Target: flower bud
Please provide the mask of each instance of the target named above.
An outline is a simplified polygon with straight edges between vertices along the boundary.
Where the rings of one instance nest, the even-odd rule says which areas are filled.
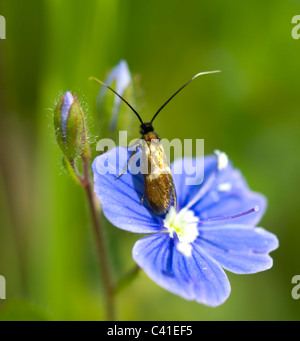
[[[116,137],[119,130],[128,130],[132,125],[130,120],[134,120],[134,116],[126,106],[121,106],[122,102],[120,98],[103,86],[98,93],[97,102],[97,107],[99,115],[100,129],[105,133],[112,137]],[[111,87],[120,95],[125,98],[131,104],[133,100],[133,84],[131,74],[126,61],[122,60],[112,69],[104,82]]]
[[[71,94],[68,90],[60,99],[54,111],[54,124],[58,143],[63,152],[65,156],[71,160],[74,160],[77,156],[82,155],[88,157],[90,153],[90,150],[87,138],[87,135],[84,118],[82,109],[77,98],[75,94]]]

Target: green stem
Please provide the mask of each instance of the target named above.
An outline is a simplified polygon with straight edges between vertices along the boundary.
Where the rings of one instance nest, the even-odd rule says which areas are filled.
[[[83,158],[84,175],[82,180],[82,184],[85,189],[89,204],[91,213],[94,232],[96,242],[99,261],[100,267],[102,272],[104,289],[105,293],[106,307],[106,318],[111,321],[115,320],[115,312],[114,291],[114,287],[111,275],[110,269],[104,238],[103,231],[97,210],[96,211],[95,198],[94,193],[93,186],[90,181],[89,168],[89,159]]]

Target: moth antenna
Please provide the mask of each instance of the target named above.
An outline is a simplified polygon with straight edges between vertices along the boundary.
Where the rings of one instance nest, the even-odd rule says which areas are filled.
[[[189,81],[182,86],[166,101],[158,110],[153,117],[151,121],[151,124],[160,112],[175,96],[183,89],[189,84],[196,78],[202,75],[215,73],[222,72],[219,70],[214,70],[216,71],[211,71],[201,72],[192,77]]]
[[[89,80],[93,80],[104,86],[110,90],[116,95],[125,103],[126,103],[131,110],[135,113],[142,125],[143,123],[143,122],[140,116],[136,110],[120,95],[113,89],[109,86],[100,80],[94,77],[90,77]]]

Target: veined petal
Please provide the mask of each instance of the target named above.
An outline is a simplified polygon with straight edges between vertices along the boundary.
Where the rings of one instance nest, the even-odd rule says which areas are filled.
[[[174,181],[177,193],[177,200],[179,204],[179,208],[187,207],[193,210],[200,220],[236,215],[258,206],[259,210],[250,214],[235,218],[235,223],[251,226],[255,226],[260,220],[266,209],[266,199],[262,194],[251,191],[248,186],[246,181],[240,172],[232,166],[231,162],[224,168],[218,170],[218,158],[214,155],[204,157],[204,179],[202,183],[198,185],[186,185],[186,178],[191,176],[188,167],[192,168],[196,161],[190,158],[180,159],[176,160],[172,165],[172,170],[181,163],[184,163],[183,174],[179,175],[174,174]],[[221,222],[215,221],[204,223],[210,226],[218,226]],[[233,222],[225,221],[221,224],[227,224]]]
[[[128,152],[127,148],[121,147],[117,147],[108,152],[96,157],[92,165],[94,176],[94,185],[95,191],[100,202],[105,216],[112,224],[121,229],[137,233],[149,233],[156,232],[162,229],[162,219],[158,216],[154,214],[148,204],[147,200],[140,204],[144,191],[143,174],[132,175],[128,170],[117,179],[114,179],[125,169],[132,152]]]
[[[197,159],[188,157],[177,159],[171,164],[171,169],[175,186],[177,193],[177,204],[179,210],[187,205],[195,196],[204,185],[209,177],[209,176],[215,169],[217,165],[216,156],[207,156],[204,158],[199,158]],[[191,171],[195,169],[197,162],[201,165],[204,165],[204,172],[199,172],[199,176],[195,174],[187,174],[193,172]],[[191,177],[197,178],[198,185],[188,185],[187,179]]]
[[[199,231],[199,235],[195,243],[205,250],[205,252],[217,262],[225,269],[238,274],[245,274],[254,273],[266,270],[272,267],[272,259],[268,254],[278,247],[278,241],[275,235],[261,228],[246,227],[243,225],[226,225],[228,226],[200,228]]]
[[[146,273],[149,277],[159,285],[169,291],[188,300],[194,300],[209,306],[217,306],[223,303],[228,297],[230,293],[230,285],[227,276],[221,267],[197,245],[193,245],[192,256],[186,257],[176,249],[174,240],[166,233],[160,233],[148,236],[141,239],[136,242],[133,249],[133,257],[136,262]]]

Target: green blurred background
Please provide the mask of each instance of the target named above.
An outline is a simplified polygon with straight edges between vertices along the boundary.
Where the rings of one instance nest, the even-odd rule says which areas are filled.
[[[101,281],[90,220],[83,191],[70,180],[63,170],[60,162],[62,155],[56,143],[52,122],[52,110],[59,95],[67,90],[76,91],[86,107],[89,127],[96,140],[101,134],[97,127],[96,98],[99,86],[87,79],[92,75],[104,80],[108,70],[124,58],[141,86],[136,106],[146,120],[179,87],[198,71],[221,69],[222,73],[198,79],[173,100],[156,121],[156,130],[163,138],[204,138],[206,155],[216,149],[224,150],[246,177],[251,188],[266,194],[270,205],[260,225],[279,236],[280,248],[271,254],[275,263],[271,270],[253,275],[242,276],[228,273],[232,288],[231,296],[221,307],[213,308],[184,300],[162,289],[141,273],[133,284],[118,295],[117,316],[118,320],[300,320],[300,302],[291,298],[292,277],[300,273],[299,245],[300,241],[299,189],[300,101],[300,41],[292,38],[292,17],[300,13],[299,1],[265,1],[129,0],[63,0],[0,0],[0,14],[6,17],[6,40],[0,40],[0,152],[1,162],[0,185],[0,274],[6,277],[8,299],[0,301],[0,319],[95,320],[104,318]],[[119,230],[106,223],[106,235],[111,250],[110,259],[116,281],[134,264],[131,255],[132,246],[139,236]],[[135,120],[137,135],[139,122]]]

